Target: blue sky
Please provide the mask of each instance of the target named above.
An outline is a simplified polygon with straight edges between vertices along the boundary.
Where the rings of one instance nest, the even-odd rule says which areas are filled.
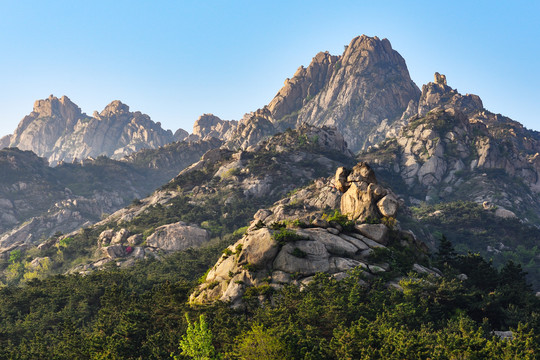
[[[432,80],[435,71],[447,74],[448,84],[463,93],[474,93],[482,98],[486,109],[509,116],[536,130],[540,130],[540,119],[537,108],[540,103],[540,74],[538,70],[540,55],[540,2],[534,1],[331,1],[177,1],[0,1],[0,135],[12,133],[20,120],[31,111],[35,100],[45,98],[50,94],[67,96],[89,114],[96,110],[100,111],[111,101],[117,99],[161,122],[164,128],[175,130],[180,127],[190,131],[195,120],[201,113],[212,113],[224,119],[235,119],[268,103],[277,92],[287,77],[291,77],[300,65],[307,65],[319,50],[340,54],[353,37],[363,34],[389,39],[393,47],[405,58],[412,78],[419,86]]]

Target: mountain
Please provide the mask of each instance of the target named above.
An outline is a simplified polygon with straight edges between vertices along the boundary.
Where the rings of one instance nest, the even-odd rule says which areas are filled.
[[[201,137],[211,134],[225,141],[231,142],[229,146],[245,148],[254,144],[259,140],[290,128],[295,128],[304,123],[319,126],[335,126],[343,135],[351,150],[355,152],[379,141],[384,138],[387,132],[394,128],[408,107],[417,107],[421,92],[410,78],[404,59],[392,47],[388,40],[363,35],[353,39],[342,55],[337,56],[324,52],[318,53],[306,69],[302,65],[291,78],[285,80],[285,84],[267,106],[247,115],[239,122],[222,120],[212,115],[203,115],[195,124],[193,133]]]
[[[279,134],[246,151],[232,151],[225,148],[209,150],[199,161],[180,172],[175,178],[149,196],[136,201],[94,225],[66,235],[55,236],[45,243],[34,242],[34,246],[40,245],[39,249],[32,250],[34,258],[48,258],[58,266],[55,271],[73,271],[85,273],[109,263],[124,264],[128,265],[139,259],[158,257],[193,246],[201,246],[213,238],[227,236],[246,224],[258,209],[270,205],[291,191],[321,176],[327,176],[334,172],[336,167],[352,164],[353,155],[347,148],[342,136],[333,129],[306,126]],[[61,257],[56,250],[59,243],[67,243]]]
[[[434,203],[460,200],[473,201],[493,210],[502,217],[518,217],[539,224],[540,200],[538,193],[540,186],[540,171],[538,156],[540,149],[540,133],[525,128],[519,123],[499,114],[494,114],[484,109],[480,98],[475,95],[463,95],[448,86],[444,75],[435,73],[435,81],[423,86],[421,97],[417,109],[409,109],[406,123],[396,136],[391,136],[384,141],[359,154],[358,158],[370,162],[383,177],[411,204],[418,204],[422,201]]]
[[[270,104],[269,108],[276,120],[290,122],[296,118],[296,124],[307,123],[315,125],[336,126],[343,134],[352,151],[356,151],[376,142],[380,139],[372,136],[380,126],[390,126],[399,119],[410,103],[418,100],[420,91],[410,78],[404,59],[392,48],[390,42],[386,39],[373,38],[363,35],[353,39],[339,58],[320,53],[316,56],[306,70],[299,69],[293,78],[289,80]],[[290,90],[296,82],[311,90],[304,97],[305,102],[301,108],[295,107],[284,108],[286,103],[290,102],[289,97],[295,97],[295,92]],[[314,81],[323,78],[327,81]],[[284,118],[290,115],[290,119]]]
[[[5,147],[17,147],[23,150],[31,150],[39,156],[47,158],[51,164],[55,165],[62,161],[71,162],[76,159],[83,159],[103,155],[116,159],[144,148],[156,148],[175,141],[172,132],[163,130],[160,123],[153,122],[148,115],[138,112],[130,112],[128,106],[116,100],[111,103],[100,113],[96,112],[91,116],[82,113],[80,108],[65,96],[58,98],[51,95],[47,99],[35,101],[33,111],[20,122],[13,135],[3,138],[1,144]],[[181,138],[181,132],[177,132],[177,137]]]

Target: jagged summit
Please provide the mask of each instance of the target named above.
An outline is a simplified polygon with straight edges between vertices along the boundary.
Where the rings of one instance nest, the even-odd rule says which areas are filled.
[[[60,98],[51,95],[47,99],[39,100],[35,102],[33,111],[20,122],[13,135],[2,138],[0,145],[4,147],[17,147],[21,149],[34,151],[38,156],[46,157],[53,166],[61,161],[71,162],[75,159],[82,159],[104,155],[118,159],[128,154],[143,148],[155,148],[174,141],[172,132],[163,130],[160,123],[153,122],[150,117],[139,112],[130,112],[129,107],[118,100],[112,102],[100,113],[94,111],[93,118],[87,115],[65,95]]]
[[[381,40],[363,35],[353,39],[336,64],[330,78],[322,90],[299,111],[297,118],[298,123],[306,122],[311,124],[336,126],[343,134],[351,149],[356,151],[371,143],[376,143],[379,139],[369,137],[385,119],[389,125],[399,119],[411,100],[419,99],[420,91],[410,78],[404,59],[392,48],[390,42],[386,39]]]
[[[129,113],[129,106],[124,104],[120,101],[118,100],[114,100],[104,108],[104,109],[99,115],[99,117],[107,118],[113,115],[116,115]]]
[[[382,131],[399,120],[410,103],[417,104],[420,97],[420,91],[410,78],[404,59],[392,48],[389,40],[363,35],[353,39],[342,55],[332,55],[327,52],[319,52],[307,67],[300,66],[292,77],[285,80],[284,85],[266,107],[258,110],[239,123],[228,122],[220,125],[208,122],[207,130],[197,129],[202,133],[212,133],[233,146],[246,147],[261,139],[290,128],[295,128],[304,123],[319,126],[335,126],[344,136],[351,150],[356,151],[384,139],[386,132]],[[226,127],[226,131],[215,131],[213,129]],[[261,124],[260,128],[255,130],[256,124]]]
[[[193,126],[193,133],[186,137],[188,141],[195,141],[207,138],[212,137],[222,140],[230,138],[232,133],[238,124],[238,121],[232,120],[231,121],[223,120],[216,116],[212,114],[203,114],[196,120]]]
[[[38,100],[34,103],[33,112],[37,113],[41,117],[57,115],[72,121],[78,117],[82,115],[81,109],[75,104],[65,95],[60,98],[58,98],[51,94],[47,99],[42,100]]]

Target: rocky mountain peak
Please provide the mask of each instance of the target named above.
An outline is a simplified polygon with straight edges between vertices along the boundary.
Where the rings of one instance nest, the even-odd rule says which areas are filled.
[[[471,114],[483,109],[483,104],[479,96],[470,94],[461,95],[457,90],[447,85],[447,80],[445,75],[441,75],[437,71],[434,75],[434,82],[423,85],[418,107],[418,116],[421,117],[425,116],[430,111],[438,107],[442,107],[446,109],[453,108],[458,110],[466,114]]]
[[[399,120],[411,101],[416,103],[420,96],[420,91],[410,78],[404,59],[392,48],[389,40],[363,35],[353,39],[344,52],[336,61],[328,78],[322,89],[300,109],[296,117],[297,124],[304,122],[316,125],[336,126],[344,135],[347,142],[353,151],[361,149],[384,138],[383,134],[374,135],[377,129],[383,122],[388,126]]]
[[[365,35],[361,35],[353,39],[346,48],[342,56],[342,65],[357,65],[361,64],[365,67],[370,61],[377,62],[401,62],[403,60],[399,54],[393,50],[391,45],[388,39],[381,40],[377,37],[370,37]]]
[[[232,120],[223,120],[212,114],[203,114],[194,122],[192,134],[187,137],[187,141],[196,141],[207,138],[213,137],[222,140],[228,140],[238,124],[238,121]]]
[[[78,118],[82,113],[80,108],[75,104],[65,95],[60,98],[60,99],[51,94],[47,99],[39,100],[35,101],[33,108],[33,112],[37,113],[41,117],[45,117],[58,116],[69,120],[73,120]]]
[[[435,72],[434,77],[434,82],[435,84],[439,84],[445,86],[447,85],[446,76],[441,74],[437,72]]]
[[[115,100],[110,103],[110,104],[106,106],[102,112],[100,113],[100,117],[109,117],[115,115],[128,114],[129,112],[129,106],[124,104],[120,101],[119,100]]]
[[[117,100],[112,102],[100,113],[94,112],[93,118],[85,114],[68,97],[64,96],[59,99],[51,95],[47,99],[39,100],[35,102],[33,111],[20,122],[13,135],[5,137],[0,140],[0,145],[19,148],[23,150],[31,150],[39,156],[47,158],[51,164],[55,165],[62,161],[70,162],[76,159],[84,159],[101,155],[111,156],[118,159],[128,154],[143,148],[155,148],[174,141],[172,132],[163,130],[159,123],[153,122],[150,117],[139,112],[130,113],[128,106]]]

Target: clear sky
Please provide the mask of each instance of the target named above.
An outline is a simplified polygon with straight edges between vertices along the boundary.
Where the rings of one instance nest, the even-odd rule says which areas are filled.
[[[164,128],[175,130],[181,127],[191,132],[193,123],[200,114],[213,113],[223,119],[236,119],[268,103],[278,91],[286,77],[291,77],[300,65],[308,65],[317,52],[326,50],[339,55],[354,36],[364,34],[389,39],[393,47],[405,58],[412,78],[419,87],[432,80],[435,70],[448,76],[448,84],[463,93],[473,93],[482,97],[486,109],[509,116],[539,131],[540,79],[540,2],[535,0],[492,1],[316,1],[255,1],[179,1],[115,1],[66,1],[0,0],[0,136],[13,132],[19,121],[30,112],[36,99],[66,95],[88,114],[101,110],[111,101],[117,99],[161,122]]]

